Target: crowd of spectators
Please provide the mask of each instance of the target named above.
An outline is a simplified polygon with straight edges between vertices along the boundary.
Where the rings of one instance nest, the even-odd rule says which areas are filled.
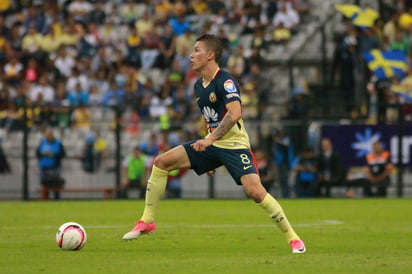
[[[78,128],[85,131],[90,130],[92,116],[100,112],[104,113],[120,105],[124,121],[133,130],[141,120],[161,120],[166,126],[199,119],[191,89],[198,76],[189,68],[189,58],[195,38],[202,33],[212,33],[219,36],[224,44],[224,53],[221,66],[231,72],[238,80],[242,87],[245,104],[245,118],[259,119],[264,111],[270,89],[260,75],[264,62],[260,54],[270,43],[288,40],[291,34],[298,31],[300,21],[310,10],[309,0],[240,1],[203,0],[147,1],[119,0],[108,1],[94,0],[56,0],[46,1],[36,0],[18,1],[4,0],[0,6],[0,63],[3,68],[0,72],[0,127],[10,131],[22,129],[23,123],[24,106],[28,107],[26,112],[28,128],[38,128],[44,125],[60,128]],[[251,44],[240,44],[243,35],[252,35]]]
[[[350,18],[342,17],[342,24],[336,28],[336,46],[334,64],[332,70],[332,81],[336,80],[333,76],[337,75],[337,82],[345,100],[346,109],[353,119],[362,119],[370,124],[381,123],[393,123],[397,121],[399,113],[394,104],[403,104],[401,115],[408,121],[412,121],[412,112],[410,106],[411,100],[399,95],[398,91],[407,94],[412,94],[412,87],[411,83],[412,73],[412,0],[400,0],[398,1],[382,1],[379,16],[372,26],[355,26]],[[384,79],[380,79],[370,71],[362,58],[362,54],[374,49],[389,51],[400,51],[406,54],[408,69],[405,76],[397,75]],[[365,79],[360,79],[359,75],[366,75]]]

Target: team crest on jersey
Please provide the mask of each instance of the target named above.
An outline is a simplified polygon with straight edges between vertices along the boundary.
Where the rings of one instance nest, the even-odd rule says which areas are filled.
[[[232,80],[231,79],[224,81],[224,88],[227,92],[232,93],[236,92],[237,91],[236,86]]]
[[[215,93],[216,92],[212,92],[209,94],[209,98],[210,102],[211,102],[213,103],[217,101],[217,97]]]

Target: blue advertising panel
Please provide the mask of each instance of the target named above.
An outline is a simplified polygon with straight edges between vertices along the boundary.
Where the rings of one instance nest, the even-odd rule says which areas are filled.
[[[354,166],[361,166],[366,164],[365,156],[371,151],[372,145],[376,140],[380,140],[383,144],[385,149],[390,151],[392,163],[398,163],[398,125],[324,125],[321,130],[321,137],[325,137],[330,138],[334,146],[334,150],[339,153],[343,165],[347,167]],[[405,125],[403,133],[402,148],[402,163],[406,165],[411,165],[412,128],[412,125]]]

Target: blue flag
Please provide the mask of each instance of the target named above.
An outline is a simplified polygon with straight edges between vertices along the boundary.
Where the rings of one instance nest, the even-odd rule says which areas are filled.
[[[405,53],[401,51],[384,51],[375,49],[370,51],[363,54],[363,57],[367,63],[370,70],[380,79],[387,79],[392,77],[396,75],[402,79],[408,69],[407,59]]]

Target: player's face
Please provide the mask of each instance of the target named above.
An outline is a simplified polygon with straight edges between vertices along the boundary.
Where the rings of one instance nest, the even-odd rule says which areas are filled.
[[[190,60],[191,68],[196,71],[201,71],[203,67],[207,64],[210,59],[211,52],[208,50],[204,42],[200,41],[196,42],[193,48],[193,50],[190,56]]]

